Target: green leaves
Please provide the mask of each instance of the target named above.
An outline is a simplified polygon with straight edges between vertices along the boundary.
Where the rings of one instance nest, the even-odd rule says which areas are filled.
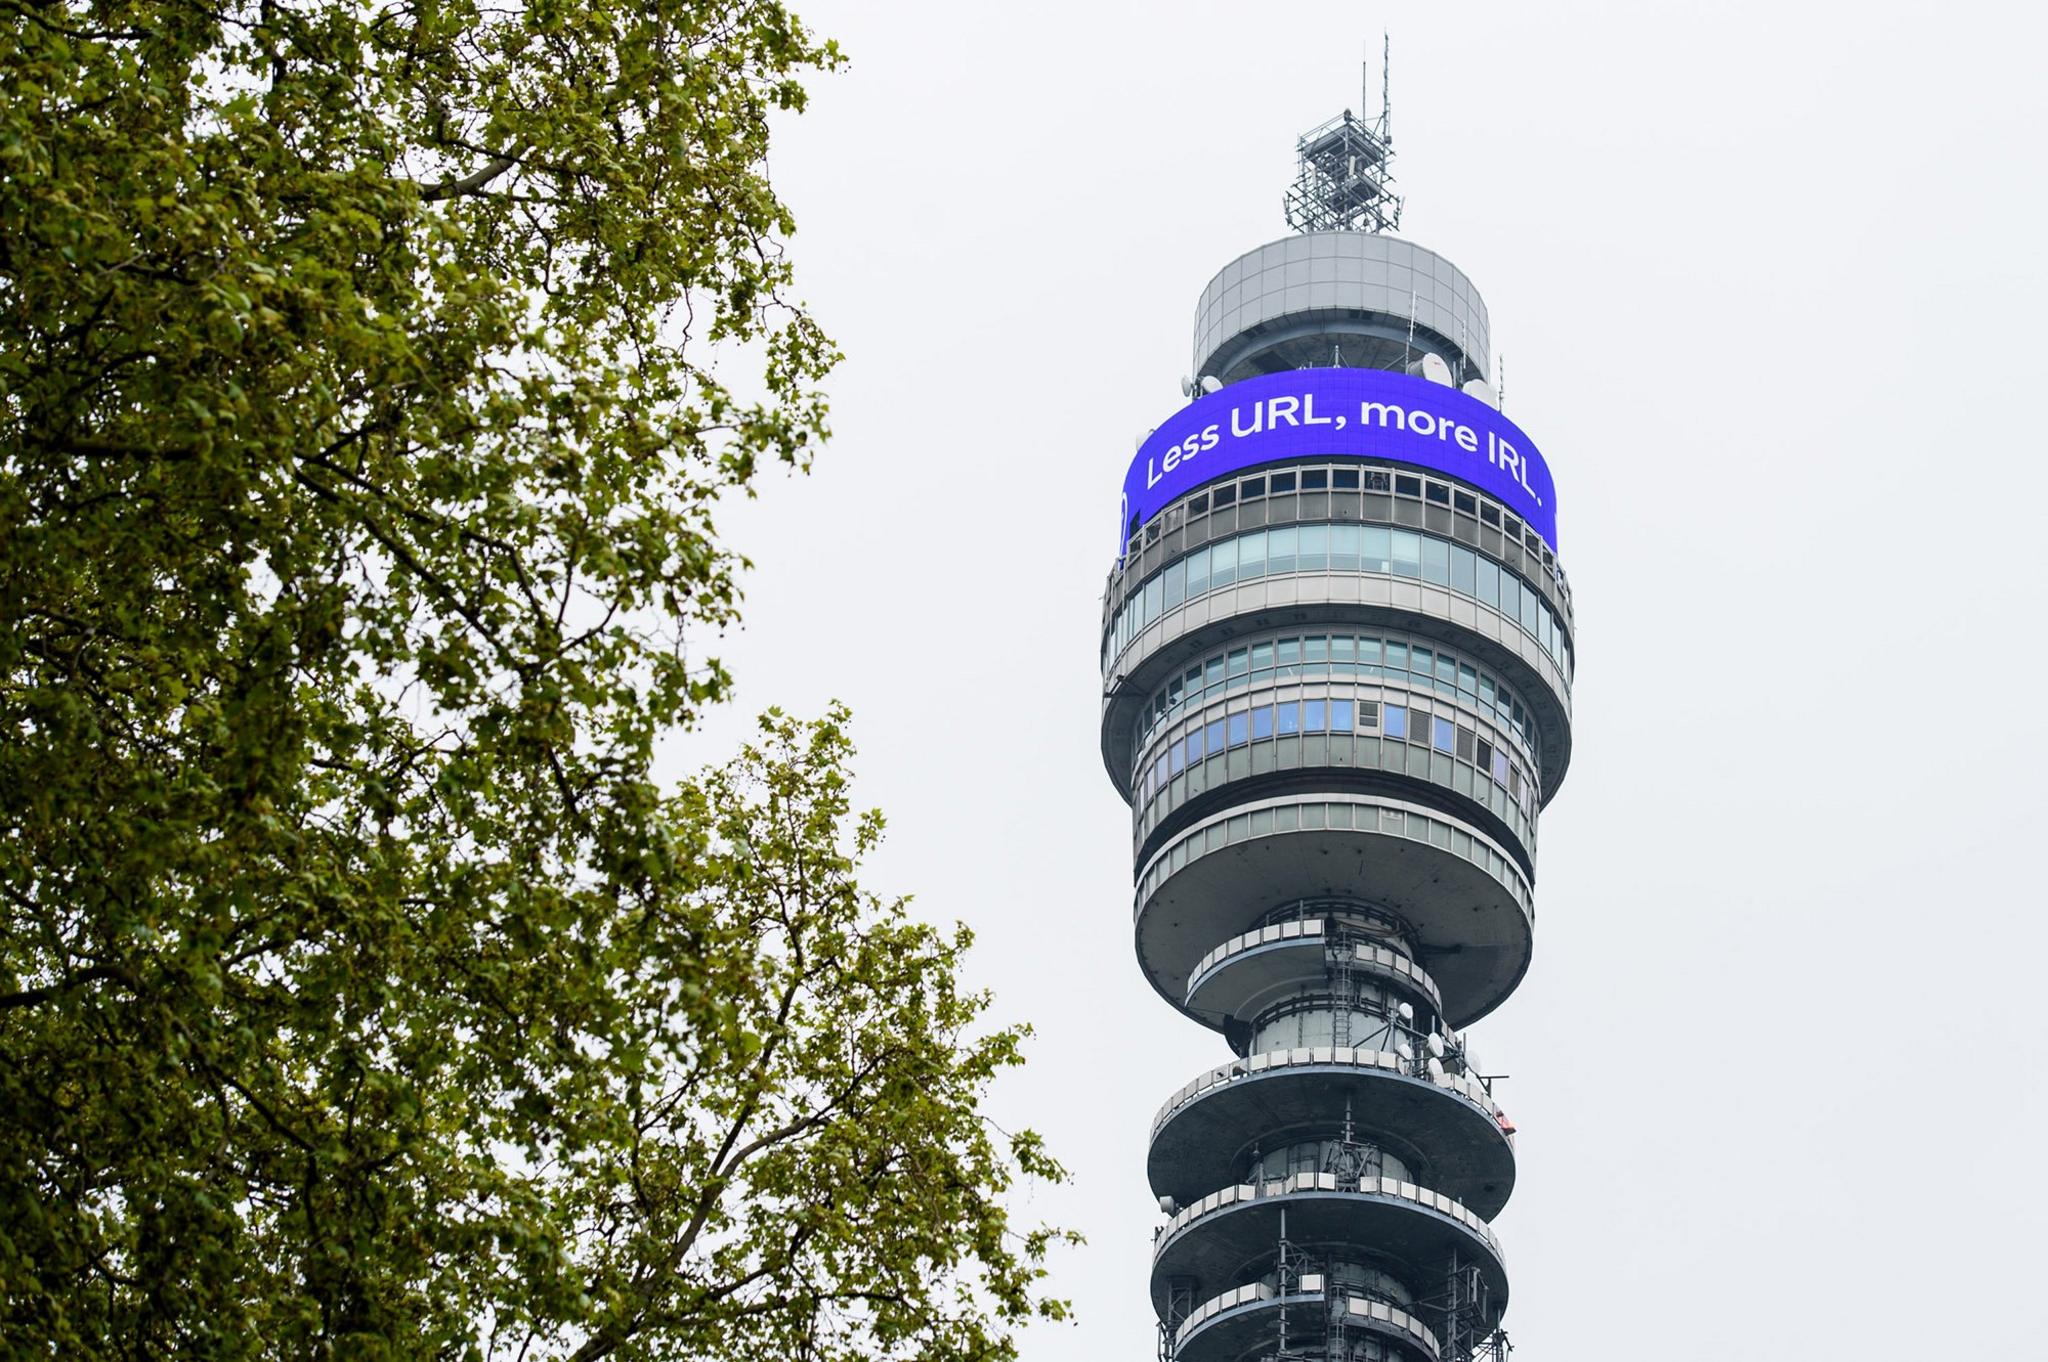
[[[856,885],[881,822],[848,810],[844,713],[805,726],[774,714],[737,764],[670,791],[651,780],[653,743],[729,688],[696,639],[737,616],[737,560],[716,537],[711,508],[774,462],[805,469],[828,428],[820,384],[838,353],[788,292],[790,217],[764,175],[770,113],[803,106],[802,76],[841,60],[775,3],[242,4],[61,0],[0,5],[0,888],[0,1338],[63,1356],[437,1356],[1008,1357],[1008,1328],[1032,1312],[1045,1232],[1011,1233],[999,1197],[1014,1175],[1059,1176],[1034,1139],[991,1136],[975,1113],[988,1081],[1018,1058],[1017,1033],[979,1029],[984,1002],[954,984],[965,935],[941,936]]]

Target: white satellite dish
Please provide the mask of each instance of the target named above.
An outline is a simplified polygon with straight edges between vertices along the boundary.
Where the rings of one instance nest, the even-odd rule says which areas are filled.
[[[1180,389],[1184,397],[1192,397],[1196,390],[1194,379],[1184,375],[1180,380]]]
[[[1455,386],[1451,371],[1445,360],[1431,351],[1422,356],[1420,368],[1421,376],[1432,382],[1447,386]]]
[[[1463,392],[1498,410],[1500,405],[1498,396],[1492,385],[1482,378],[1475,378],[1464,383]]]
[[[1199,381],[1200,390],[1206,395],[1221,391],[1224,385],[1220,379],[1213,375],[1203,375]]]

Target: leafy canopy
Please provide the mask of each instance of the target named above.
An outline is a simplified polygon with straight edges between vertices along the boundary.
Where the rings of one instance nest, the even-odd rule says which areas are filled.
[[[464,0],[0,0],[0,1351],[72,1356],[1008,1358],[1010,1328],[1034,1312],[1046,1231],[1012,1232],[998,1198],[1017,1171],[1057,1176],[1033,1137],[993,1138],[975,1108],[991,1074],[1016,1061],[1018,1033],[978,1027],[983,1000],[955,985],[962,935],[942,936],[857,888],[855,868],[880,826],[848,813],[843,714],[805,726],[773,714],[737,764],[670,791],[649,775],[654,742],[727,692],[727,674],[684,641],[735,617],[737,559],[713,534],[711,508],[775,462],[804,468],[823,434],[832,344],[787,294],[789,216],[764,174],[771,114],[804,106],[800,77],[841,60],[775,2],[555,0],[487,8]]]

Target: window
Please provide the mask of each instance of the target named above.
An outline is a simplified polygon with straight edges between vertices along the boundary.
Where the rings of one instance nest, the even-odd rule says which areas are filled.
[[[1228,743],[1232,748],[1247,743],[1249,735],[1248,730],[1249,716],[1245,711],[1228,715]]]
[[[1238,648],[1228,654],[1226,660],[1226,675],[1232,679],[1244,677],[1250,669],[1250,650],[1246,648]]]
[[[1339,468],[1332,471],[1332,484],[1335,489],[1343,490],[1356,489],[1360,486],[1359,470],[1354,468]]]
[[[1298,733],[1300,729],[1299,705],[1295,702],[1289,702],[1277,706],[1277,715],[1278,733],[1283,736]]]
[[[1240,539],[1228,539],[1211,546],[1209,567],[1210,589],[1215,590],[1235,582]]]
[[[1296,566],[1296,547],[1297,533],[1294,527],[1289,526],[1267,530],[1267,559],[1270,571],[1274,573],[1293,572]]]
[[[1305,732],[1320,733],[1326,728],[1325,716],[1325,701],[1321,699],[1303,701],[1303,728]]]
[[[1327,567],[1327,546],[1328,526],[1318,524],[1298,526],[1299,543],[1297,566],[1298,571],[1320,571]]]
[[[1256,740],[1271,737],[1273,733],[1273,709],[1269,706],[1263,706],[1251,712],[1252,737]]]
[[[1449,753],[1454,752],[1455,734],[1455,725],[1451,720],[1441,717],[1436,717],[1433,722],[1432,745],[1438,751]]]
[[[1203,734],[1202,729],[1198,727],[1189,733],[1184,741],[1187,763],[1191,765],[1200,761],[1204,757]]]
[[[1457,729],[1456,738],[1456,754],[1459,759],[1469,763],[1474,761],[1476,734],[1471,728],[1460,725]]]
[[[1275,494],[1294,491],[1296,486],[1296,475],[1292,472],[1274,473],[1271,478],[1271,489]]]
[[[1440,585],[1450,585],[1449,546],[1445,541],[1431,537],[1420,539],[1422,554],[1422,576],[1424,580]]]
[[[1386,737],[1394,739],[1405,739],[1407,734],[1407,723],[1408,713],[1406,707],[1396,704],[1386,704],[1383,710],[1382,731]]]
[[[1252,478],[1239,484],[1239,497],[1246,500],[1265,495],[1265,480],[1261,478]],[[1282,490],[1279,486],[1279,478],[1274,478],[1274,491]]]
[[[1329,706],[1329,727],[1334,732],[1347,733],[1353,730],[1354,706],[1347,702],[1332,699]]]
[[[1264,575],[1266,568],[1266,550],[1267,536],[1262,533],[1240,536],[1237,542],[1239,546],[1237,577],[1240,581]]]
[[[1421,536],[1410,532],[1396,530],[1391,533],[1392,549],[1392,560],[1391,571],[1396,575],[1419,578],[1422,574],[1421,551]]]
[[[1236,498],[1235,487],[1227,485],[1216,489],[1213,494],[1213,506],[1219,509],[1233,504]]]
[[[1301,475],[1301,486],[1304,491],[1325,489],[1327,482],[1328,474],[1326,470],[1317,469],[1304,471]]]
[[[1379,720],[1379,703],[1374,701],[1360,701],[1357,706],[1358,714],[1358,728],[1368,730],[1377,728]]]

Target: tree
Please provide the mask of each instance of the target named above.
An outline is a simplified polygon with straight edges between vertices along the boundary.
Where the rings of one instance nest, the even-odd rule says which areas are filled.
[[[764,174],[770,114],[803,108],[802,75],[841,60],[775,3],[248,0],[0,0],[0,987],[0,1341],[8,1352],[71,1356],[1011,1357],[1009,1329],[1037,1311],[1047,1231],[1014,1232],[1000,1199],[1015,1174],[1058,1175],[1033,1136],[992,1134],[977,1109],[989,1077],[1017,1059],[1018,1032],[982,1027],[984,1000],[955,982],[963,935],[943,936],[859,890],[854,871],[880,824],[848,814],[843,713],[806,726],[775,715],[736,765],[671,790],[652,778],[654,743],[727,693],[726,672],[693,641],[735,616],[737,558],[715,538],[711,509],[776,463],[804,468],[827,426],[820,384],[837,352],[788,292],[790,218]]]

